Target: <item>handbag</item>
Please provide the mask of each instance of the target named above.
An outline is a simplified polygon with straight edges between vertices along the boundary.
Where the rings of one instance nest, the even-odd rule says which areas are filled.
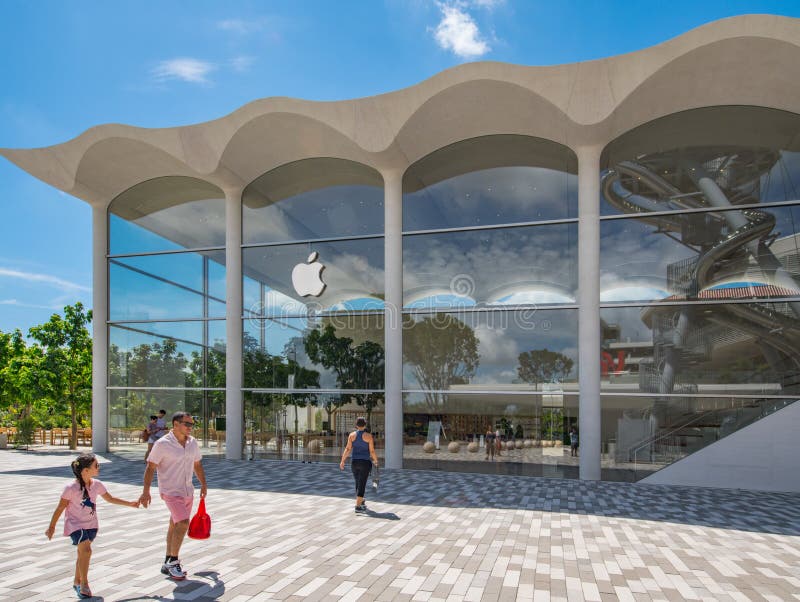
[[[142,442],[147,442],[149,438],[150,434],[148,429],[145,428],[140,434],[140,438]]]
[[[195,539],[207,539],[210,537],[211,527],[211,518],[206,511],[205,503],[205,499],[201,498],[195,516],[191,519],[188,531],[188,537]]]

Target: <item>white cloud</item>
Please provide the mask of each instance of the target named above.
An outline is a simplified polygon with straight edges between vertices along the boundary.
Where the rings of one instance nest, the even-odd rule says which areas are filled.
[[[27,282],[48,284],[65,291],[91,291],[90,287],[85,286],[70,282],[57,277],[46,274],[33,273],[4,268],[0,268],[0,277],[18,278]]]
[[[271,289],[266,292],[264,304],[263,313],[267,315],[273,315],[286,316],[290,315],[301,316],[305,314],[307,310],[306,305],[301,301],[292,298],[276,290]]]
[[[504,366],[513,365],[517,362],[520,351],[516,341],[512,337],[508,336],[508,332],[503,328],[494,328],[487,324],[477,324],[474,329],[474,333],[479,342],[479,352],[482,363],[491,364],[498,364]]]
[[[208,83],[207,75],[217,67],[212,63],[192,58],[177,58],[160,62],[152,71],[155,78],[160,81],[176,79],[192,83]]]
[[[442,14],[442,18],[434,32],[434,36],[437,42],[443,49],[451,51],[459,57],[468,59],[480,57],[491,49],[482,36],[474,20],[468,13],[461,9],[461,4],[438,4]]]
[[[17,307],[33,309],[59,310],[63,308],[60,306],[52,306],[32,304],[21,302],[16,299],[4,299],[0,301],[0,305],[14,306]]]
[[[486,9],[491,10],[505,3],[505,0],[472,0],[472,4],[477,7]]]
[[[265,19],[248,20],[232,18],[223,20],[216,23],[218,29],[231,33],[239,35],[245,35],[259,31],[263,29],[266,23]]]
[[[235,71],[240,73],[248,71],[249,69],[255,61],[255,57],[242,55],[235,57],[229,61],[231,68]]]

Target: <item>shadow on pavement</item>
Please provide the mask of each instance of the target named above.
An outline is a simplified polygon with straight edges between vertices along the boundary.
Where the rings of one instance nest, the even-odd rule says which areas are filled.
[[[366,516],[372,518],[382,519],[389,520],[401,520],[399,516],[392,512],[377,512],[369,509],[361,516]]]
[[[519,509],[534,511],[626,518],[795,536],[800,535],[800,494],[598,481],[435,471],[381,469],[380,494],[368,496],[368,500],[382,504],[439,507]],[[210,489],[267,492],[322,496],[339,499],[351,499],[353,494],[352,475],[333,464],[267,460],[255,461],[229,460],[214,456],[203,458]],[[145,462],[112,453],[101,454],[100,478],[106,482],[141,486]],[[44,450],[27,452],[0,452],[30,455],[32,467],[21,470],[4,470],[0,474],[18,474],[72,479],[68,458],[76,453],[63,453],[63,466],[35,467],[51,453]],[[389,520],[399,519],[377,516]]]
[[[143,600],[157,600],[161,601],[172,600],[189,599],[201,602],[220,599],[225,592],[225,585],[223,581],[219,579],[219,573],[212,571],[199,571],[185,580],[180,582],[175,583],[176,586],[171,597],[153,596],[141,596],[122,599],[117,602],[135,602]],[[203,580],[192,579],[194,576],[207,578]]]

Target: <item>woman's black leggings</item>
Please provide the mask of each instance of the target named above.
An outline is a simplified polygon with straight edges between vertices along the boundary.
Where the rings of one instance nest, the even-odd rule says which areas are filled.
[[[360,460],[356,459],[351,461],[351,467],[355,482],[356,493],[357,497],[364,497],[366,485],[372,466],[372,462],[369,460]]]

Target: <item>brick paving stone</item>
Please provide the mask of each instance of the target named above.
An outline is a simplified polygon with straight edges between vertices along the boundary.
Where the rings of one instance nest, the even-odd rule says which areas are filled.
[[[147,511],[98,503],[101,530],[94,544],[90,579],[94,591],[106,601],[175,600],[258,602],[270,600],[453,600],[799,600],[800,583],[800,495],[575,481],[542,478],[384,470],[380,495],[368,498],[371,515],[354,516],[351,477],[333,465],[267,461],[238,463],[207,456],[205,462],[210,488],[207,503],[213,522],[211,541],[185,541],[181,559],[190,577],[180,584],[165,580],[159,571],[168,512],[158,498]],[[50,542],[42,535],[64,484],[70,481],[69,453],[45,449],[32,452],[0,451],[3,485],[0,491],[0,600],[46,602],[70,599],[75,549],[60,535]],[[102,456],[101,478],[114,496],[135,500],[141,491],[142,462],[114,454]]]

